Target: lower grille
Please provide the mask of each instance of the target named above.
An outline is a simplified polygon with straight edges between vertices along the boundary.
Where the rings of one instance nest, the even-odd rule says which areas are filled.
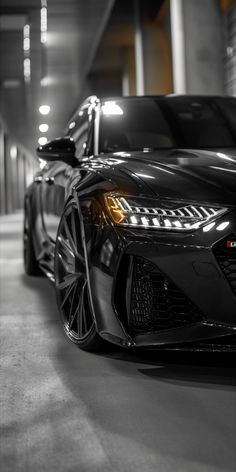
[[[236,234],[232,234],[226,238],[225,238],[215,245],[213,249],[213,252],[221,269],[229,283],[235,295],[236,295],[236,247],[227,247],[227,242],[232,241],[236,241]]]
[[[147,332],[175,328],[195,323],[203,320],[203,316],[198,309],[173,282],[160,271],[157,266],[142,258],[134,257],[132,282],[130,300],[129,327],[133,333]]]

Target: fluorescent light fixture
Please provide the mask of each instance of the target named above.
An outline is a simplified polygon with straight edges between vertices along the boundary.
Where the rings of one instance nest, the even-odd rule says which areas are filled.
[[[72,121],[69,125],[69,129],[73,129],[75,126],[76,122],[74,121]]]
[[[26,24],[23,29],[23,48],[25,52],[29,52],[30,50],[30,25],[28,24]]]
[[[41,105],[39,108],[39,112],[43,115],[47,115],[50,111],[50,106],[48,105]]]
[[[47,143],[47,137],[43,136],[38,139],[38,144],[43,146],[43,145]]]
[[[17,157],[17,147],[14,145],[13,144],[10,148],[10,155],[11,159],[15,160]]]
[[[40,19],[40,23],[41,39],[41,43],[46,43],[47,41],[47,9],[44,5],[41,9]]]
[[[47,77],[43,77],[40,81],[40,85],[43,87],[45,87],[49,85],[49,78]]]
[[[25,58],[24,61],[24,76],[25,82],[29,82],[30,81],[31,73],[31,62],[29,58]]]
[[[19,79],[5,79],[4,81],[3,79],[2,86],[5,88],[17,88],[21,86],[21,80]]]
[[[49,127],[47,124],[40,124],[39,127],[39,131],[42,132],[47,132]]]

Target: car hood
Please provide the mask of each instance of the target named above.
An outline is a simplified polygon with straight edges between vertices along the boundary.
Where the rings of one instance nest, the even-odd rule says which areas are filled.
[[[148,152],[134,152],[130,153],[126,152],[113,153],[102,157],[101,161],[113,171],[113,175],[124,173],[132,179],[138,180],[144,184],[140,193],[144,193],[148,189],[151,194],[160,197],[164,196],[175,199],[186,199],[194,201],[211,202],[232,205],[236,204],[236,149],[228,151],[224,150],[211,151],[205,150],[189,150],[174,149],[162,151],[164,150]]]

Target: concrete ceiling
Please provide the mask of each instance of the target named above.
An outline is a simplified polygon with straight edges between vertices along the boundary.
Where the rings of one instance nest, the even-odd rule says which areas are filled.
[[[48,38],[47,45],[43,47],[40,42],[40,16],[41,0],[0,0],[0,113],[11,135],[28,149],[33,151],[41,134],[38,129],[39,124],[46,122],[49,126],[48,139],[51,139],[63,133],[66,122],[78,104],[88,92],[85,83],[85,79],[89,72],[102,36],[114,4],[114,0],[48,0]],[[30,43],[31,77],[30,83],[25,83],[24,74],[23,27],[25,23],[30,23]],[[48,103],[51,107],[50,114],[45,118],[40,115],[38,110],[39,104]],[[40,85],[42,78],[44,86]]]

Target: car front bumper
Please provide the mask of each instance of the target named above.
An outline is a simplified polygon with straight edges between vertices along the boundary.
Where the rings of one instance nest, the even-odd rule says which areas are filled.
[[[234,287],[234,276],[236,282],[236,248],[227,248],[227,242],[236,238],[236,213],[234,211],[216,221],[215,227],[206,232],[203,227],[192,233],[184,233],[130,229],[105,225],[101,227],[91,227],[88,247],[90,282],[93,304],[96,315],[97,330],[102,337],[117,344],[125,346],[159,347],[170,346],[177,348],[184,343],[189,346],[200,341],[226,337],[230,339],[236,332],[236,287]],[[134,280],[138,276],[135,264],[139,264],[139,275],[138,286]],[[222,231],[222,223],[229,222]]]

